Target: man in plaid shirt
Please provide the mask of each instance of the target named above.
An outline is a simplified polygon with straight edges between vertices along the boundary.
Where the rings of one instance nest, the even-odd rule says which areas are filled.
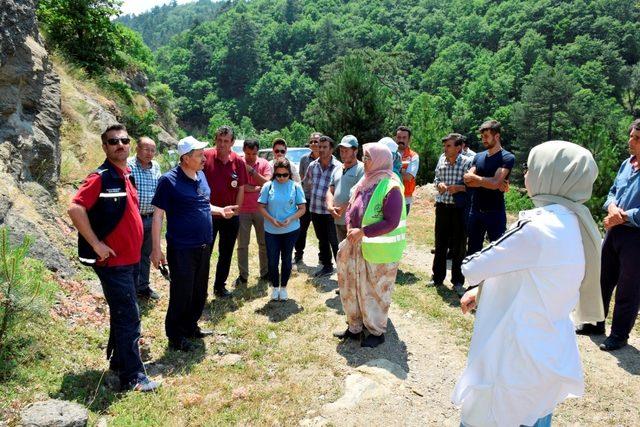
[[[154,208],[150,203],[155,193],[158,180],[161,175],[159,164],[153,160],[156,153],[156,144],[151,138],[144,136],[139,139],[136,148],[136,156],[128,159],[127,163],[131,170],[131,174],[134,178],[140,202],[140,214],[142,218],[144,233],[140,262],[134,269],[134,279],[136,287],[136,292],[139,298],[144,298],[159,299],[159,294],[153,290],[150,286],[149,274],[150,270],[150,256],[152,248],[151,228]]]
[[[326,195],[334,169],[343,165],[333,157],[334,142],[330,137],[322,135],[319,139],[319,157],[308,165],[304,181],[311,182],[312,186],[309,203],[312,221],[316,235],[319,241],[319,260],[322,267],[314,273],[314,277],[323,277],[333,273],[332,253],[335,260],[338,248],[338,243],[334,220],[327,208],[326,201]]]
[[[450,247],[452,258],[452,274],[451,281],[456,292],[461,296],[464,292],[464,277],[461,271],[461,266],[464,256],[466,243],[465,214],[466,199],[465,194],[466,188],[464,184],[463,177],[471,166],[472,160],[461,154],[463,139],[462,134],[452,133],[442,139],[445,156],[441,156],[436,167],[434,183],[438,192],[436,200],[435,243],[435,253],[433,263],[433,273],[431,285],[439,286],[443,284],[446,274],[446,259],[447,251]]]

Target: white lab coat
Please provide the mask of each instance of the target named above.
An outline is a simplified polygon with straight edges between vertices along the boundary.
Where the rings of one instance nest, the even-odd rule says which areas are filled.
[[[469,284],[474,285],[484,282],[478,306],[467,366],[456,386],[452,398],[454,403],[462,406],[462,423],[468,427],[533,425],[538,419],[547,415],[565,398],[580,396],[584,390],[584,382],[574,328],[570,315],[577,303],[585,264],[582,241],[577,216],[563,206],[556,204],[521,212],[519,221],[498,240],[465,260],[462,269]]]

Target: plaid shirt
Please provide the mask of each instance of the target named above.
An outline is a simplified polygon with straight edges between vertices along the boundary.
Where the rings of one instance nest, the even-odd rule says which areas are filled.
[[[158,181],[161,175],[160,167],[158,163],[152,160],[150,168],[143,168],[136,156],[128,159],[127,163],[131,170],[131,173],[134,178],[140,201],[140,215],[146,215],[154,213],[154,207],[150,204],[155,193]]]
[[[318,214],[329,214],[326,204],[326,194],[328,190],[333,170],[337,167],[341,167],[342,164],[332,156],[331,162],[327,168],[323,171],[319,158],[310,163],[305,174],[305,180],[310,180],[312,186],[310,194],[310,212]]]
[[[464,174],[470,169],[473,159],[459,154],[454,164],[449,163],[443,154],[439,159],[439,160],[435,170],[435,176],[434,183],[437,188],[439,183],[443,183],[446,185],[459,185],[464,184],[463,179]],[[454,204],[455,202],[452,194],[445,192],[444,193],[436,195],[436,203]]]

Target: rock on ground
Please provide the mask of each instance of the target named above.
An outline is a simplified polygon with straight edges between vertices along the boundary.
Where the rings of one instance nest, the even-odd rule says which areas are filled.
[[[77,403],[52,399],[47,401],[33,403],[21,411],[21,425],[28,427],[82,427],[87,425],[88,419],[88,410],[81,405]]]

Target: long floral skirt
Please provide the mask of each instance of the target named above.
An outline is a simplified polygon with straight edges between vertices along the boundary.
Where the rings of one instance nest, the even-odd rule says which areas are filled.
[[[340,243],[337,255],[337,271],[340,296],[350,332],[357,333],[362,331],[363,326],[371,333],[378,336],[386,333],[389,306],[391,302],[391,295],[395,282],[399,262],[380,264],[372,264],[363,258],[360,242],[352,245],[348,240],[344,240]]]

